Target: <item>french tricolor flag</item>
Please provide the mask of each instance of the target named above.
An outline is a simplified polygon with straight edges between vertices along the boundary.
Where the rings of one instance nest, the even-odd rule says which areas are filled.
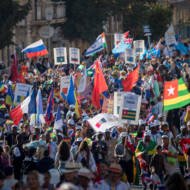
[[[31,101],[31,96],[28,96],[23,102],[16,107],[10,111],[10,116],[13,121],[15,125],[18,125],[22,118],[24,114],[24,113],[28,113],[29,111],[29,105]]]
[[[35,42],[28,46],[24,49],[22,51],[24,54],[25,52],[28,58],[43,56],[47,55],[48,53],[47,49],[42,40],[40,38],[40,40]]]

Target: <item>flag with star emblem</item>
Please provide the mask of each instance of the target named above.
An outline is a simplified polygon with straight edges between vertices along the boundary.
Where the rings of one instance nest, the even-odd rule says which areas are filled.
[[[184,106],[190,104],[190,92],[189,92],[185,83],[182,78],[178,79],[177,81],[177,79],[170,81],[165,82],[164,85],[164,111],[166,111],[183,107]]]

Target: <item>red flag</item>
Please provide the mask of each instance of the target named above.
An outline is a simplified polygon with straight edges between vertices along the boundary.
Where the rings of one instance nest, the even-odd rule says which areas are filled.
[[[140,66],[138,64],[138,67],[131,72],[130,72],[126,78],[126,79],[123,80],[122,83],[124,91],[131,91],[137,81],[138,81],[139,73]]]
[[[128,38],[129,36],[129,31],[128,31],[124,33],[123,34],[124,38]]]
[[[92,103],[96,108],[100,108],[101,107],[100,102],[100,94],[103,92],[108,90],[108,87],[105,80],[102,70],[100,66],[100,64],[99,60],[96,60],[95,65],[95,71],[94,82],[94,86],[92,94]]]
[[[12,82],[16,82],[18,77],[17,64],[16,55],[11,56],[13,57],[13,62],[11,66],[11,67],[10,76],[11,74],[10,78]]]

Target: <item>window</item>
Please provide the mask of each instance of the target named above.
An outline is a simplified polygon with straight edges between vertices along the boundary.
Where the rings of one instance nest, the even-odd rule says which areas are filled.
[[[64,4],[59,4],[61,5],[57,5],[57,11],[56,9],[57,17],[57,18],[61,18],[65,17],[65,8]]]

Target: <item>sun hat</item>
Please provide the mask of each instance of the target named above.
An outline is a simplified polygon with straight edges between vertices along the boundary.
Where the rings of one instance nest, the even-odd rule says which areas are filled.
[[[108,171],[113,172],[111,173],[116,173],[121,174],[122,173],[122,169],[120,165],[116,163],[112,163],[108,169]]]
[[[91,179],[94,177],[92,173],[89,169],[85,168],[81,168],[78,172],[78,176],[81,176],[86,178]]]
[[[81,168],[81,164],[80,163],[72,162],[69,161],[68,163],[67,161],[64,168],[61,168],[59,169],[62,174],[64,174],[76,172]]]

